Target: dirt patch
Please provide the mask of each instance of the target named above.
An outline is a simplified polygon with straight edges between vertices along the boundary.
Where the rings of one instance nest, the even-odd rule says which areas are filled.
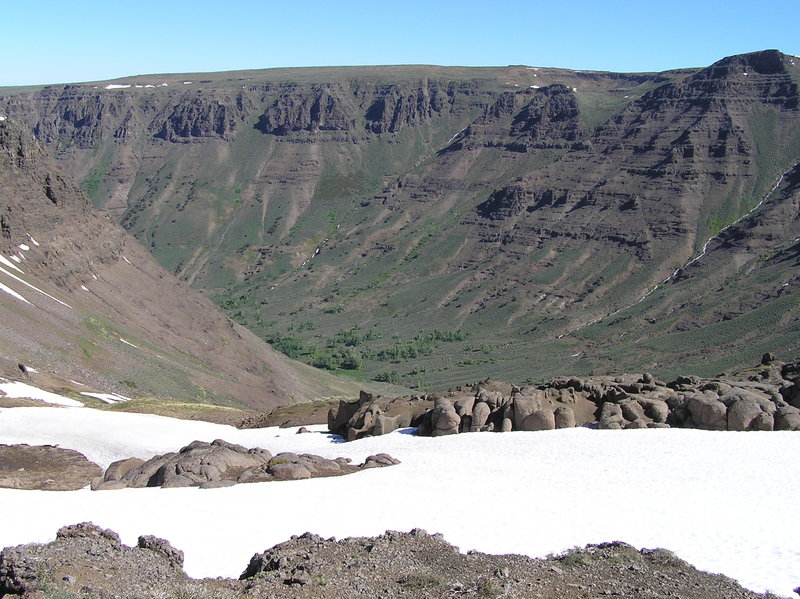
[[[29,407],[52,407],[52,405],[46,404],[44,402],[36,400],[23,398],[11,398],[0,394],[0,408]]]
[[[102,475],[102,470],[98,465],[90,461],[82,454],[76,451],[50,446],[31,446],[23,445],[0,445],[0,488],[7,488],[33,490],[50,490],[57,491],[76,490],[88,486],[94,478]]]
[[[339,404],[340,398],[332,398],[277,407],[268,413],[251,414],[240,420],[237,426],[244,429],[278,426],[284,428],[306,425],[327,424],[329,410],[336,408]]]

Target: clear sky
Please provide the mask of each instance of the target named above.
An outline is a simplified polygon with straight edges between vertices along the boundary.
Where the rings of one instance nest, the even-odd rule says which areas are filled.
[[[0,42],[0,86],[104,80],[139,74],[196,72],[294,66],[401,64],[429,64],[479,66],[527,65],[615,71],[656,71],[681,67],[705,66],[727,55],[771,48],[800,55],[800,2],[793,0],[680,0],[548,1],[498,0],[374,0],[370,2],[350,0],[213,0],[15,0],[0,4],[0,18],[4,26]]]

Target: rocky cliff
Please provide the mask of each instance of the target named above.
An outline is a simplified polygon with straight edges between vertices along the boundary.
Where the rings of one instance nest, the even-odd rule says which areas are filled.
[[[622,346],[659,316],[631,317],[615,329],[617,349],[597,327],[598,320],[634,305],[644,296],[670,306],[674,329],[657,331],[657,336],[672,335],[677,327],[718,324],[728,332],[707,341],[721,353],[714,366],[696,361],[684,365],[703,373],[756,360],[763,351],[782,352],[774,332],[793,320],[794,303],[770,302],[756,330],[773,339],[773,346],[753,348],[736,340],[747,325],[723,320],[729,309],[712,300],[688,314],[689,304],[672,300],[673,285],[650,291],[699,254],[709,239],[754,208],[800,160],[799,59],[771,50],[724,59],[704,69],[630,75],[516,67],[477,69],[414,67],[286,70],[205,75],[197,80],[136,78],[102,84],[55,87],[2,97],[0,111],[27,123],[91,196],[96,206],[114,216],[169,270],[214,298],[238,321],[308,362],[331,366],[348,358],[332,341],[357,326],[374,332],[350,354],[370,376],[396,377],[408,384],[451,385],[487,374],[513,380],[579,372],[646,369],[672,376],[680,359],[702,360],[682,349],[673,354]],[[463,330],[471,338],[433,350],[431,367],[410,356],[392,363],[394,348],[435,332]],[[724,302],[742,305],[789,280],[784,266],[745,280]],[[796,235],[792,216],[781,229],[770,228],[761,254],[781,250]],[[710,244],[731,279],[743,268],[741,250]],[[654,331],[646,330],[635,338],[648,341]],[[704,294],[698,282],[691,293]]]

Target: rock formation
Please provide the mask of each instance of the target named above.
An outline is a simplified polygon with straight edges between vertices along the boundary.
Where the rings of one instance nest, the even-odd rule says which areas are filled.
[[[667,384],[649,374],[593,377],[561,377],[537,387],[517,387],[489,381],[420,399],[398,398],[382,401],[399,413],[406,401],[406,411],[417,409],[414,417],[396,421],[404,426],[417,426],[419,435],[436,436],[466,432],[493,431],[539,431],[578,426],[592,426],[603,429],[665,428],[671,427],[739,431],[800,430],[800,363],[782,363],[767,353],[759,366],[730,376],[706,379],[694,376],[681,376]],[[341,404],[329,414],[329,429],[349,440],[389,432],[386,427],[377,426],[380,409],[372,397],[365,393],[359,402]]]
[[[216,488],[241,483],[308,479],[308,478],[349,474],[364,469],[394,465],[400,462],[384,453],[370,456],[361,465],[351,465],[348,458],[327,459],[316,455],[282,452],[275,455],[265,449],[257,448],[250,449],[220,440],[211,442],[195,441],[184,447],[178,452],[157,456],[146,461],[136,458],[131,458],[112,463],[103,476],[92,481],[92,490],[153,487],[171,488],[195,486],[203,488]]]
[[[682,597],[686,599],[754,599],[764,596],[746,590],[727,577],[701,572],[664,549],[637,550],[622,542],[591,545],[545,559],[534,559],[517,555],[489,555],[472,551],[465,555],[438,535],[417,529],[407,533],[389,532],[376,537],[355,537],[337,541],[306,533],[254,555],[238,580],[220,578],[190,579],[182,570],[183,554],[164,539],[141,535],[135,548],[122,544],[117,533],[86,523],[62,527],[52,543],[21,545],[0,551],[0,597],[159,597],[165,599],[192,597],[215,597],[219,599],[244,599],[248,596],[301,599],[340,599],[386,597],[408,598],[485,597],[577,599],[591,595]]]

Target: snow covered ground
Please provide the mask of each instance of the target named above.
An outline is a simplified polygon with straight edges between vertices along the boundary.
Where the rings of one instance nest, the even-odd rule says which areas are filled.
[[[165,537],[186,553],[185,569],[192,576],[239,576],[253,554],[305,531],[338,538],[420,528],[439,533],[461,549],[542,556],[588,543],[621,540],[639,547],[665,547],[701,569],[730,575],[749,588],[789,596],[800,581],[800,519],[796,516],[800,493],[800,434],[791,432],[739,433],[669,430],[608,431],[577,429],[532,433],[479,433],[440,438],[419,438],[404,431],[345,444],[316,426],[315,433],[296,435],[294,429],[238,430],[225,426],[146,415],[102,412],[89,408],[42,408],[0,409],[0,443],[56,444],[78,450],[103,466],[132,454],[143,458],[175,449],[195,439],[228,441],[280,451],[310,452],[328,457],[347,456],[359,462],[372,453],[386,452],[403,461],[400,465],[334,478],[241,485],[219,489],[135,489],[100,492],[0,491],[4,520],[0,530],[0,547],[34,541],[49,542],[61,525],[87,521],[118,531],[126,544],[134,544],[140,533]]]

